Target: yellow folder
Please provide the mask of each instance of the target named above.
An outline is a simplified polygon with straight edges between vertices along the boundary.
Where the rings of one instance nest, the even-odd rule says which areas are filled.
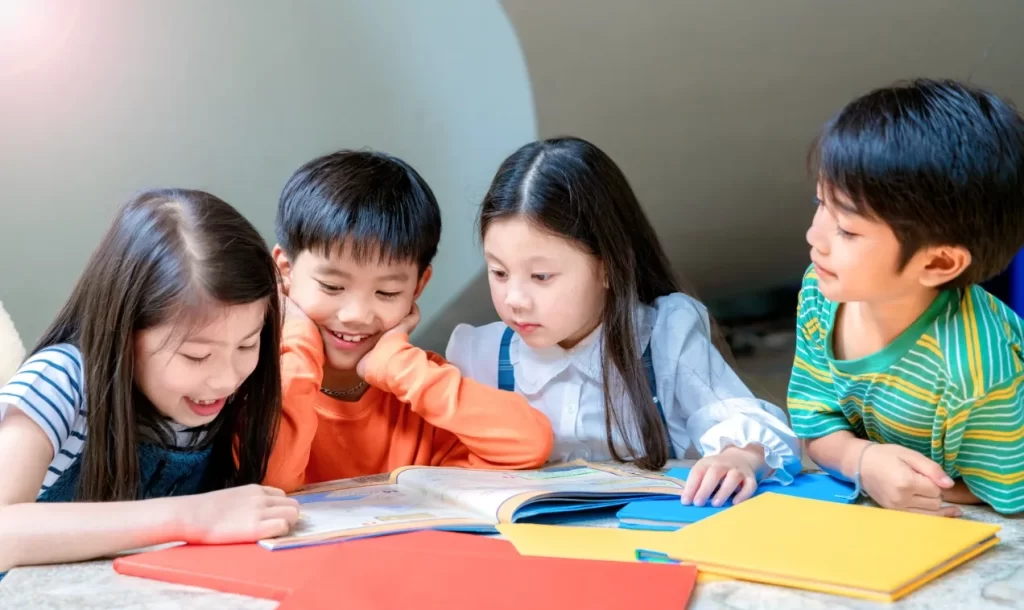
[[[659,548],[674,559],[696,564],[701,572],[740,579],[885,602],[897,600],[998,543],[998,525],[863,506],[820,501],[769,493],[765,493],[673,533],[671,548]]]
[[[624,562],[637,562],[636,551],[640,549],[663,552],[672,545],[674,532],[650,531],[610,528],[528,524],[498,524],[498,531],[514,545],[521,555]],[[724,577],[698,573],[698,582],[704,583],[719,580],[728,580]]]

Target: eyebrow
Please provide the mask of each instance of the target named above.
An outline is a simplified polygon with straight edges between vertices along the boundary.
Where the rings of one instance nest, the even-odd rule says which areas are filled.
[[[347,272],[327,266],[320,266],[315,269],[316,274],[347,280],[351,280],[353,276]],[[403,271],[397,271],[373,278],[377,281],[407,281],[409,278],[409,274]]]
[[[188,338],[184,343],[207,345],[224,345],[228,342],[218,340],[214,340],[203,338]],[[242,340],[244,341],[251,338],[262,331],[264,327],[264,323],[261,323],[259,327],[247,335]]]
[[[534,255],[526,258],[526,262],[533,263],[556,263],[558,259],[539,255]],[[488,252],[485,252],[485,259],[490,259],[499,264],[504,264],[498,257]]]

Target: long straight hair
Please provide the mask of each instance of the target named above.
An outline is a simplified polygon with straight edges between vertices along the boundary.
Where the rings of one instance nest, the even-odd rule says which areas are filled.
[[[543,230],[568,239],[604,264],[608,285],[601,321],[603,327],[602,374],[605,399],[605,425],[610,452],[617,461],[624,461],[615,448],[612,431],[617,428],[639,467],[661,469],[669,457],[668,433],[649,389],[636,336],[638,304],[652,305],[657,297],[684,291],[671,269],[671,265],[623,172],[605,153],[591,143],[578,138],[564,137],[526,144],[502,163],[483,201],[480,216],[481,238],[494,220],[515,216],[523,217]],[[613,369],[621,375],[634,417],[627,419],[624,406],[614,399],[610,383]],[[634,447],[626,423],[631,418],[644,447]]]
[[[281,320],[277,292],[277,271],[264,240],[252,225],[232,207],[213,195],[195,190],[168,189],[145,191],[122,206],[98,248],[94,251],[69,299],[33,351],[61,343],[75,344],[82,354],[87,425],[77,497],[81,501],[136,500],[140,484],[137,444],[142,441],[171,446],[175,437],[169,423],[135,386],[134,337],[137,332],[167,324],[193,328],[208,320],[220,307],[266,301],[267,305],[256,368],[209,427],[203,445],[213,444],[202,488],[215,489],[263,480],[281,411],[279,348]]]

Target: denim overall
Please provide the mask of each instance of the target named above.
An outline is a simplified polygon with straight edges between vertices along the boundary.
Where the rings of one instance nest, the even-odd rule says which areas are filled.
[[[188,450],[168,448],[141,442],[138,446],[138,462],[140,477],[140,489],[136,499],[146,499],[194,494],[198,492],[204,476],[208,459],[212,449],[212,444],[200,450]],[[69,502],[75,499],[82,460],[80,455],[64,472],[52,486],[36,499],[37,502]]]
[[[498,388],[507,391],[514,391],[515,387],[514,369],[510,357],[510,346],[514,333],[513,328],[506,328],[500,341],[498,364]],[[662,406],[658,397],[650,343],[642,354],[642,359],[653,400],[657,407],[667,435],[668,433],[668,424]],[[669,459],[675,459],[675,452],[670,435],[668,441]]]
[[[195,494],[199,491],[203,480],[212,445],[199,450],[187,450],[167,448],[141,442],[138,446],[138,461],[140,476],[140,490],[136,498],[145,499]],[[37,498],[36,502],[70,502],[75,500],[82,459],[80,455],[64,472],[53,485]],[[7,572],[0,572],[1,581]]]

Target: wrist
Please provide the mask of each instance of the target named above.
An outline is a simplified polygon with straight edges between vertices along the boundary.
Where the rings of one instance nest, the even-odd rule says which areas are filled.
[[[724,448],[722,453],[730,453],[741,457],[749,466],[759,479],[763,476],[767,476],[768,468],[765,447],[757,443],[751,443],[741,447],[735,445],[731,445]]]
[[[159,515],[158,521],[162,532],[167,535],[161,537],[169,541],[180,541],[190,544],[195,543],[199,538],[198,531],[197,500],[201,495],[174,497],[155,499],[151,502],[159,503],[159,507],[155,507],[155,513]]]
[[[863,454],[870,445],[875,444],[867,440],[857,438],[853,438],[848,441],[843,449],[839,467],[840,473],[850,481],[855,481],[862,472],[861,468]]]

